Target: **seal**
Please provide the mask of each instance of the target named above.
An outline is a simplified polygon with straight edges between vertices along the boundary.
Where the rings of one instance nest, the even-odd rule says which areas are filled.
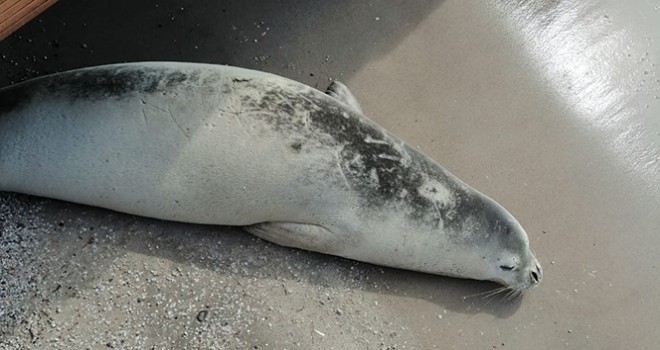
[[[521,292],[540,283],[542,276],[541,267],[530,249],[527,234],[514,217],[496,202],[462,182],[439,165],[364,116],[353,94],[342,83],[333,82],[326,93],[286,78],[262,72],[218,65],[164,62],[145,62],[92,67],[45,76],[0,90],[0,190],[54,198],[147,217],[193,223],[243,226],[249,232],[277,244],[335,255],[376,264],[443,275],[499,282],[512,292]]]

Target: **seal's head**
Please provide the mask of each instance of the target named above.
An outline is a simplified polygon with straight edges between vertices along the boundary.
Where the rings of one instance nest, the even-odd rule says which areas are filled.
[[[542,279],[542,269],[529,245],[529,240],[525,231],[515,218],[499,204],[491,199],[481,194],[475,194],[481,206],[479,211],[472,211],[466,220],[464,227],[471,238],[481,256],[482,270],[485,274],[482,279],[497,282],[512,290],[521,292],[538,285]]]

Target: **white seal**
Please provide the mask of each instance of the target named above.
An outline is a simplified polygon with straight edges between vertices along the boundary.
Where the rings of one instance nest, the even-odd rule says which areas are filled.
[[[154,218],[194,223],[244,226],[247,231],[275,243],[393,267],[459,277],[501,282],[510,290],[518,293],[541,282],[541,268],[529,247],[528,237],[518,222],[499,204],[460,181],[445,169],[365,117],[348,88],[335,81],[326,94],[290,79],[256,71],[217,65],[181,63],[134,63],[93,67],[46,76],[0,90],[0,190],[54,198]]]

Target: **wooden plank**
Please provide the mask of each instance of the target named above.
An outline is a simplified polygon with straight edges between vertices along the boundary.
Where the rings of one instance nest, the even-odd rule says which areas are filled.
[[[20,27],[28,22],[57,1],[58,0],[0,0],[0,40],[4,39]]]

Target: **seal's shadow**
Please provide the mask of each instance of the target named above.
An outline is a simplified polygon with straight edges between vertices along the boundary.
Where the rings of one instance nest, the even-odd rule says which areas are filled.
[[[0,50],[3,54],[0,63],[0,86],[49,73],[94,65],[133,61],[166,60],[228,64],[276,73],[316,87],[326,88],[329,78],[347,79],[370,59],[386,53],[410,33],[422,19],[443,2],[442,0],[418,0],[413,3],[397,1],[363,1],[281,0],[271,1],[249,0],[201,1],[186,0],[126,1],[98,0],[94,1],[62,1],[55,4],[43,14],[0,43]]]
[[[493,283],[451,278],[382,267],[332,256],[283,247],[261,240],[236,227],[208,226],[163,221],[123,214],[98,208],[22,195],[9,195],[9,200],[37,216],[41,226],[46,226],[51,234],[33,238],[47,242],[35,245],[50,247],[48,253],[31,261],[35,264],[46,264],[50,266],[49,276],[41,276],[43,290],[92,288],[96,281],[104,278],[109,265],[119,257],[130,252],[172,261],[183,265],[210,270],[221,276],[254,279],[276,279],[322,288],[337,288],[421,299],[455,312],[471,314],[488,313],[503,318],[512,315],[521,304],[521,298],[506,302],[501,298],[484,299],[480,297],[464,298],[498,288]],[[49,298],[67,297],[66,293],[53,293]],[[42,208],[37,214],[31,207]]]

